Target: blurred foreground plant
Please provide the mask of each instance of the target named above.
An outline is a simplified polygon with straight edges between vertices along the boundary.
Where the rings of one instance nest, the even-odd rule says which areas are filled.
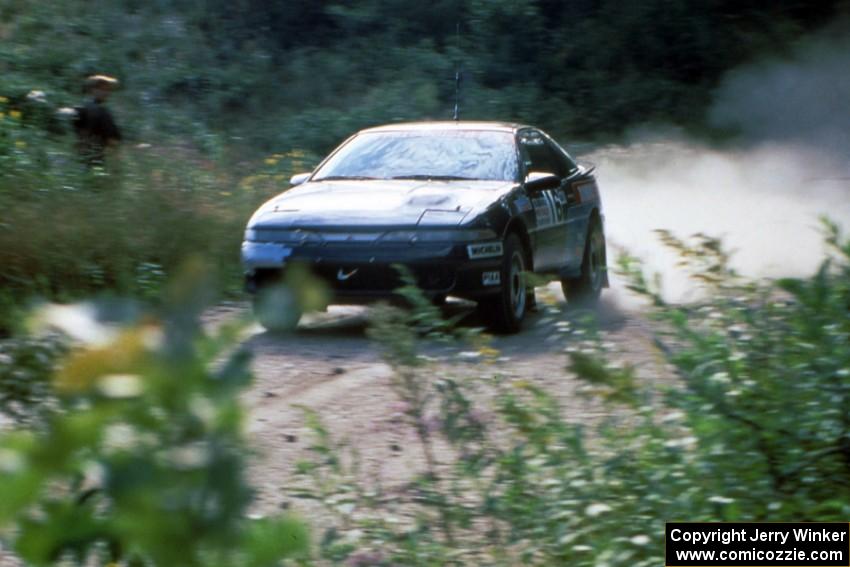
[[[211,335],[204,334],[197,320],[209,296],[205,291],[203,271],[196,264],[170,287],[161,323],[145,322],[119,330],[98,344],[73,348],[55,375],[52,388],[60,406],[39,430],[13,429],[0,435],[0,527],[5,539],[22,559],[34,565],[51,565],[62,559],[84,564],[123,561],[130,565],[278,565],[281,559],[305,553],[309,537],[302,523],[288,517],[249,519],[246,514],[253,495],[244,475],[249,450],[242,432],[242,410],[237,396],[250,383],[249,355],[235,346],[242,323],[227,324]]]

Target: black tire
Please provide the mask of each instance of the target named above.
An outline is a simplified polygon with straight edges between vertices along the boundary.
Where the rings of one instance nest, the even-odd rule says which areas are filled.
[[[529,305],[524,272],[528,269],[529,263],[519,237],[513,233],[508,235],[504,242],[503,248],[504,252],[501,269],[501,277],[502,287],[499,293],[493,297],[489,297],[479,302],[479,310],[486,319],[492,331],[503,334],[513,334],[520,330]]]
[[[275,285],[261,288],[253,297],[253,308],[254,314],[259,323],[267,330],[271,332],[291,332],[296,328],[302,314],[297,300],[287,287],[279,285]]]
[[[568,307],[589,308],[595,307],[605,284],[607,267],[606,262],[605,241],[600,222],[594,218],[589,230],[584,252],[581,270],[581,275],[577,278],[563,278],[561,281],[563,293],[567,299]]]

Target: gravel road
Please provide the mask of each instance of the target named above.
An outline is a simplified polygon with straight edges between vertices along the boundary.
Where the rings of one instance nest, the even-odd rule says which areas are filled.
[[[380,350],[367,336],[369,309],[339,306],[306,318],[292,335],[278,335],[265,332],[258,326],[252,329],[244,344],[252,350],[255,381],[244,400],[249,409],[248,434],[259,453],[251,477],[258,490],[257,513],[269,513],[294,504],[290,498],[295,462],[306,456],[313,436],[305,427],[301,405],[316,410],[334,439],[344,440],[360,452],[364,473],[391,484],[408,480],[422,465],[412,432],[393,425],[392,417],[399,403],[391,387],[391,369],[382,359]],[[493,338],[492,346],[501,353],[497,364],[480,364],[464,345],[445,346],[427,345],[422,352],[433,360],[427,371],[436,376],[448,375],[468,378],[497,373],[508,378],[522,378],[543,387],[558,398],[569,420],[587,422],[598,418],[608,410],[576,394],[581,385],[567,370],[565,348],[573,341],[562,332],[568,315],[556,313],[566,305],[559,289],[553,285],[537,293],[549,297],[553,306],[531,314],[521,334]],[[616,360],[635,365],[643,381],[666,380],[670,375],[653,344],[649,324],[639,311],[622,308],[613,293],[602,301],[597,324]],[[239,305],[222,308],[213,319],[240,312],[248,307]],[[451,312],[462,313],[470,308],[460,303],[448,305]],[[465,323],[473,326],[478,323],[471,314]]]

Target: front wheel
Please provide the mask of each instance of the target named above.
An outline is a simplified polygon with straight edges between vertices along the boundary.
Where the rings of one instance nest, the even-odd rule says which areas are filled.
[[[605,241],[601,226],[598,220],[594,220],[589,232],[584,253],[580,276],[576,278],[563,278],[561,281],[563,293],[567,299],[568,305],[572,307],[591,308],[596,306],[605,281],[607,267],[605,245]]]
[[[492,330],[499,333],[512,334],[520,331],[528,306],[528,294],[526,289],[525,274],[527,263],[525,253],[518,235],[510,234],[505,240],[503,249],[504,253],[500,272],[501,280],[501,290],[496,296],[484,299],[479,304],[479,309],[487,319]]]

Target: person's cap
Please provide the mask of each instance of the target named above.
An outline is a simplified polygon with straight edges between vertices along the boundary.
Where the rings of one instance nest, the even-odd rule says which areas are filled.
[[[99,75],[94,75],[87,77],[85,85],[88,90],[98,87],[104,87],[112,89],[116,88],[120,82],[115,78],[110,76],[97,74]]]

